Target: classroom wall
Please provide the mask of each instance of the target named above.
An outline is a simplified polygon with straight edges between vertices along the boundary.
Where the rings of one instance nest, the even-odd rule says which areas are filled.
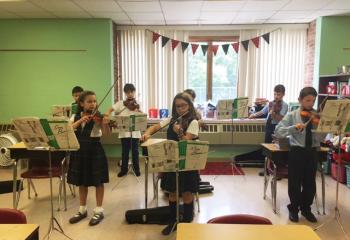
[[[72,87],[79,85],[86,89],[95,91],[99,102],[114,82],[113,72],[112,21],[105,19],[66,19],[62,20],[48,19],[37,19],[35,20],[0,20],[0,123],[8,123],[13,117],[28,116],[35,116],[44,117],[48,116],[52,105],[70,104],[72,102],[71,91]],[[113,102],[111,92],[100,109],[104,111]]]
[[[337,67],[344,65],[350,65],[350,50],[344,50],[344,48],[350,48],[350,17],[322,17],[317,20],[317,29],[319,36],[318,42],[315,43],[318,44],[318,52],[317,52],[319,59],[318,73],[321,75],[333,74],[337,74]]]

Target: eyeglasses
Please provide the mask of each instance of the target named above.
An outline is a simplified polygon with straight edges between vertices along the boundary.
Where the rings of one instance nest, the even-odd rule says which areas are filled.
[[[189,105],[187,103],[183,104],[175,105],[175,106],[177,109],[186,107]]]

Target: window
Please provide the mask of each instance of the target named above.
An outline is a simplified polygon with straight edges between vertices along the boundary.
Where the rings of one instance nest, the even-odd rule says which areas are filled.
[[[238,63],[238,56],[231,45],[226,56],[220,45],[227,44],[231,44],[239,39],[236,37],[230,37],[222,40],[217,37],[192,37],[189,41],[201,45],[219,45],[219,49],[215,57],[212,52],[209,52],[204,56],[200,45],[195,55],[193,55],[192,50],[188,51],[188,87],[194,90],[197,96],[196,101],[198,103],[203,103],[210,99],[215,105],[219,99],[233,99],[237,97]]]

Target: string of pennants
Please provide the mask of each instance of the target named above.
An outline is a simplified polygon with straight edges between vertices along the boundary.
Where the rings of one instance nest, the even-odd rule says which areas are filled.
[[[191,44],[191,49],[194,56],[200,46],[204,55],[209,51],[213,52],[215,56],[218,52],[220,45],[226,56],[227,54],[230,46],[232,46],[235,52],[238,53],[240,48],[240,44],[242,45],[246,52],[247,50],[248,52],[249,43],[250,41],[254,44],[256,48],[259,48],[261,43],[260,39],[263,38],[268,45],[270,42],[270,33],[271,33],[280,29],[277,29],[259,36],[246,40],[229,44],[213,45],[202,45],[193,43],[185,42],[169,38],[165,36],[159,34],[150,30],[149,30],[152,34],[152,41],[154,45],[160,38],[162,46],[163,47],[165,47],[169,41],[171,42],[171,46],[173,51],[179,46],[181,46],[183,52],[188,49],[188,48]]]

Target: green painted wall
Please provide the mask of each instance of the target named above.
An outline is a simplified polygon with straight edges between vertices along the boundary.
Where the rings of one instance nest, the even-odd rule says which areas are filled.
[[[317,28],[319,35],[320,33],[319,50],[319,75],[333,74],[337,74],[337,67],[344,65],[350,65],[350,50],[345,51],[343,48],[350,48],[350,17],[323,17],[317,21],[319,28]],[[317,47],[317,41],[316,43],[316,49]]]
[[[113,82],[113,72],[112,21],[105,19],[67,19],[63,20],[45,19],[36,20],[0,20],[0,49],[54,49],[60,51],[0,51],[0,123],[8,123],[12,118],[22,116],[32,116],[45,117],[49,116],[52,105],[68,104],[72,103],[71,90],[75,85],[79,85],[86,89],[96,91],[97,99],[101,100]],[[110,93],[100,109],[104,111],[112,102],[112,97]],[[77,49],[85,51],[61,51]]]

